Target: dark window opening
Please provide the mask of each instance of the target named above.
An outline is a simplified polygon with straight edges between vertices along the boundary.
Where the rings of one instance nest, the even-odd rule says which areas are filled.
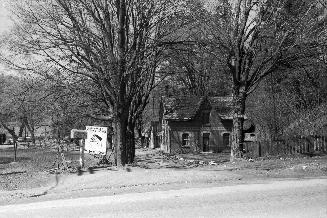
[[[224,133],[223,136],[223,143],[224,147],[230,147],[230,134],[228,133]]]
[[[187,133],[183,133],[182,136],[182,146],[184,147],[188,147],[189,145],[189,134]]]
[[[210,112],[203,112],[202,116],[202,120],[203,124],[208,124],[210,121]]]
[[[208,152],[209,150],[210,135],[210,133],[203,133],[203,152]]]

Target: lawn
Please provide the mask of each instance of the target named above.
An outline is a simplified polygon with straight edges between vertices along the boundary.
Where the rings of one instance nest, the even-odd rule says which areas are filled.
[[[189,170],[195,169],[199,170],[218,171],[231,171],[240,175],[253,178],[272,177],[327,176],[327,155],[310,157],[305,156],[274,157],[243,160],[233,163],[229,162],[229,153],[223,153],[217,154],[209,153],[187,154],[173,155],[165,154],[159,150],[145,149],[137,149],[136,154],[136,161],[131,167],[146,171],[148,169]],[[79,151],[73,149],[63,152],[69,168],[64,171],[56,170],[58,161],[56,150],[49,148],[27,148],[19,147],[17,154],[17,161],[13,163],[13,148],[4,148],[0,149],[0,190],[15,190],[20,189],[35,188],[47,185],[53,176],[53,173],[71,174],[76,173],[79,165]],[[99,165],[99,159],[85,153],[85,167],[96,167],[100,170],[106,170],[109,165]],[[59,155],[59,163],[61,163],[61,159]]]
[[[51,173],[60,172],[57,170],[58,162],[61,169],[62,167],[61,155],[58,159],[58,153],[56,150],[48,148],[26,148],[20,147],[17,152],[17,161],[14,163],[14,152],[13,148],[0,149],[0,190],[12,190],[26,188],[33,188],[41,186],[47,183],[48,179],[51,175]],[[74,150],[64,152],[65,158],[69,169],[60,173],[74,173],[79,165],[79,152]],[[85,155],[86,166],[90,166],[95,165],[98,160],[87,154]]]

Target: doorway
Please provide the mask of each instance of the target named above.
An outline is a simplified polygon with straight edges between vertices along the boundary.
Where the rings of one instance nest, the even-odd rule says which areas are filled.
[[[210,133],[203,133],[202,137],[203,135],[203,152],[208,152],[209,150]]]
[[[224,133],[223,136],[223,145],[226,149],[226,147],[230,147],[230,133]]]

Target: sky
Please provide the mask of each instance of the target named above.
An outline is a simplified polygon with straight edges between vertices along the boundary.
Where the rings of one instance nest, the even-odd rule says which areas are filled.
[[[6,32],[9,31],[12,25],[12,21],[11,21],[9,16],[10,16],[9,10],[6,7],[6,1],[8,0],[0,0],[0,36]],[[0,73],[12,73],[11,71],[7,69],[4,65],[0,63]]]
[[[0,0],[0,34],[2,34],[10,29],[12,23],[9,17],[11,15],[6,7],[6,1],[4,0]]]

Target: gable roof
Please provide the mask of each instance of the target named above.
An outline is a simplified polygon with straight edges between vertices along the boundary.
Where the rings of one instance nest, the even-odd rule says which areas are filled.
[[[200,103],[202,102],[203,98],[204,97],[186,96],[181,96],[177,97],[173,97],[165,98],[163,99],[164,113],[164,119],[171,120],[190,120],[194,118],[197,113],[199,109]]]
[[[231,117],[232,101],[232,97],[208,97],[186,96],[181,96],[177,97],[163,98],[164,115],[164,119],[168,120],[185,121],[194,119],[194,118],[201,109],[206,109],[212,108],[217,111],[218,115],[223,119],[230,119]]]

